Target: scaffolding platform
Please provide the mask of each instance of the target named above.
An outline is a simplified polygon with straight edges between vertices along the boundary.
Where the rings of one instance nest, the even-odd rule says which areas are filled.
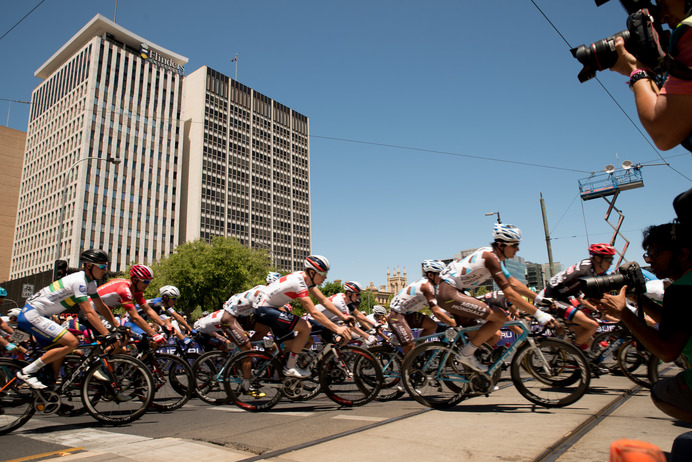
[[[642,174],[639,168],[634,167],[613,172],[597,174],[585,179],[579,181],[580,196],[584,201],[607,196],[613,195],[621,191],[643,187],[644,186]]]

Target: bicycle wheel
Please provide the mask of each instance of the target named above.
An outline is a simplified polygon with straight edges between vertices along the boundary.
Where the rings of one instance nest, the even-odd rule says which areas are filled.
[[[648,370],[647,378],[651,382],[652,386],[659,380],[665,377],[671,377],[676,375],[689,367],[684,357],[685,356],[679,356],[674,362],[664,362],[654,355],[650,354],[647,371]]]
[[[191,369],[185,360],[179,357],[171,354],[163,353],[157,353],[152,359],[153,363],[148,365],[154,381],[155,391],[154,397],[151,405],[151,409],[159,412],[170,411],[177,409],[185,405],[189,400],[192,395],[194,387],[194,377]]]
[[[590,370],[587,359],[581,351],[573,345],[558,339],[545,338],[547,339],[537,339],[535,348],[528,342],[521,346],[512,360],[511,367],[511,377],[516,388],[525,398],[534,403],[547,407],[562,407],[574,403],[584,395],[590,385]]]
[[[649,379],[648,374],[648,366],[650,353],[646,350],[638,351],[636,340],[630,340],[623,344],[618,351],[618,365],[623,374],[636,384],[648,388],[652,387],[652,383]]]
[[[388,345],[379,345],[368,349],[378,360],[382,366],[383,382],[381,389],[375,399],[381,401],[395,400],[406,394],[401,375],[403,358],[398,349]]]
[[[403,383],[409,395],[421,404],[436,409],[450,409],[466,398],[469,389],[468,382],[468,377],[464,367],[453,359],[455,354],[447,345],[441,342],[427,342],[419,345],[407,354],[402,366]]]
[[[229,403],[229,398],[223,385],[223,370],[224,366],[229,359],[229,354],[221,351],[211,351],[203,353],[194,363],[192,369],[193,376],[195,381],[195,387],[194,392],[204,403],[219,405]]]
[[[332,354],[323,359],[320,366],[320,383],[327,397],[338,404],[345,406],[358,406],[366,404],[376,397],[383,383],[382,368],[378,360],[368,350],[354,346],[347,346],[339,347],[335,346]]]
[[[75,354],[68,354],[65,358],[60,371],[60,377],[64,380],[72,379],[71,383],[63,386],[61,392],[61,406],[58,411],[58,414],[66,416],[77,416],[82,415],[87,412],[82,399],[81,390],[85,374],[83,371],[73,378],[72,377],[73,374],[82,363],[85,357]]]
[[[242,409],[253,412],[270,410],[279,402],[282,396],[282,365],[275,360],[273,356],[258,350],[250,350],[236,354],[230,362],[226,364],[223,373],[223,384],[230,401]],[[249,368],[249,379],[245,379],[243,371],[244,365],[246,372]]]
[[[16,378],[16,373],[27,364],[20,361],[0,358],[0,435],[8,433],[20,427],[32,417],[35,411],[34,404],[34,394],[31,388],[23,382]]]
[[[148,409],[152,401],[155,390],[153,379],[147,367],[140,361],[132,357],[123,355],[117,355],[112,357],[102,359],[87,370],[82,388],[84,404],[88,411],[95,419],[108,424],[119,425],[129,423],[141,417]]]

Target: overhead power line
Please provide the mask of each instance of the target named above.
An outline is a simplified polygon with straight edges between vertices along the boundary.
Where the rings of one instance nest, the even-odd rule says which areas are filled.
[[[43,3],[46,1],[42,0],[32,9],[22,18],[16,23],[6,32],[0,37],[0,41],[1,40],[7,35],[25,19],[35,10]]]

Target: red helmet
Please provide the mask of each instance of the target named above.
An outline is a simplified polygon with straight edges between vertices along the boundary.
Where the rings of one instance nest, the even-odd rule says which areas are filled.
[[[604,243],[600,243],[596,244],[589,245],[589,251],[590,255],[612,256],[616,254],[615,248],[611,245]]]
[[[152,269],[145,265],[139,264],[134,264],[130,269],[130,278],[137,278],[143,280],[149,280],[153,279],[153,273]]]

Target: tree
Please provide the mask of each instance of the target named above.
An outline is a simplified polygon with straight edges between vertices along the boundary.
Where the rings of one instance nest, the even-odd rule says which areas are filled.
[[[242,245],[235,239],[218,236],[212,238],[210,243],[200,239],[180,245],[172,254],[152,266],[155,277],[147,292],[151,296],[157,296],[159,287],[170,284],[178,287],[181,293],[177,307],[189,316],[198,306],[202,311],[214,311],[220,309],[225,301],[231,296],[260,284],[264,284],[267,273],[272,270],[266,249],[251,249]]]

